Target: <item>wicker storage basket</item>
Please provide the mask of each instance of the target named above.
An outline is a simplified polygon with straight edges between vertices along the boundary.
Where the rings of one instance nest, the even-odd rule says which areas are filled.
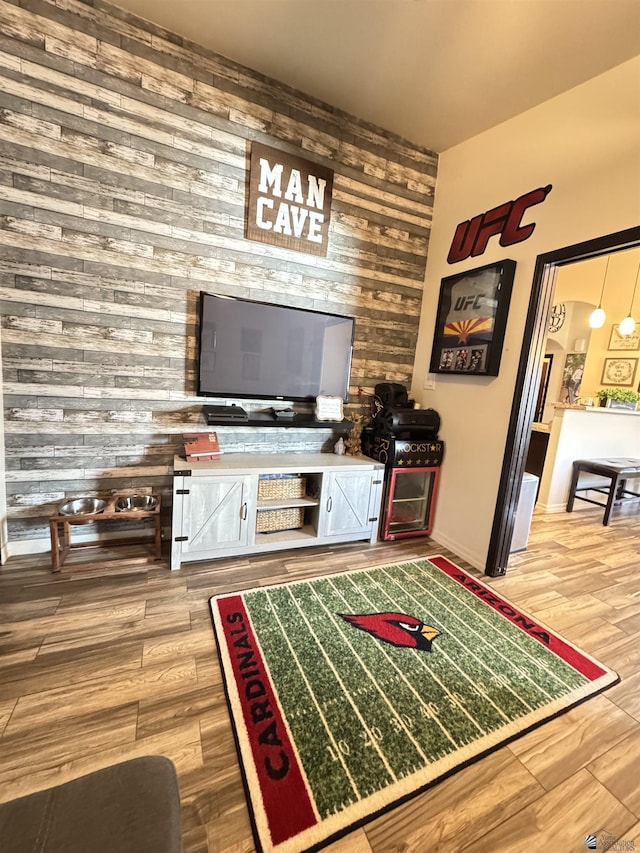
[[[268,499],[291,498],[297,498],[304,497],[306,493],[306,478],[302,477],[292,477],[288,478],[280,478],[274,479],[260,478],[258,484],[258,499],[264,500]]]
[[[292,507],[272,510],[262,510],[257,513],[256,530],[259,533],[275,532],[285,530],[301,528],[304,523],[304,507]]]

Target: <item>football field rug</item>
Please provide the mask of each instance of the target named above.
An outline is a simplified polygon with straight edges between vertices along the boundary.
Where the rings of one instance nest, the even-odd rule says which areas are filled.
[[[257,846],[267,853],[296,853],[320,847],[463,766],[617,682],[619,676],[529,616],[445,558],[439,556],[214,597],[210,601],[229,705],[248,794]]]

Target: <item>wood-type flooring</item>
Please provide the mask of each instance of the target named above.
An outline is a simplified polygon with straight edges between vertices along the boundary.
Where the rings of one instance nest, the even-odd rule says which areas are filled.
[[[217,593],[438,553],[470,567],[427,536],[394,543],[359,544],[191,564],[171,574],[167,562],[52,575],[48,554],[11,558],[0,570],[0,801],[5,801],[131,757],[157,753],[169,756],[177,767],[181,792],[184,853],[251,853],[255,848],[221,679],[207,601]],[[640,515],[636,508],[616,510],[610,527],[601,525],[602,510],[589,507],[570,514],[534,515],[528,550],[512,556],[507,576],[497,579],[482,578],[499,592],[620,673],[622,683],[500,749],[326,848],[329,853],[459,853],[515,853],[542,850],[560,853],[584,850],[585,835],[596,834],[600,845],[606,832],[618,841],[615,849],[640,849]]]

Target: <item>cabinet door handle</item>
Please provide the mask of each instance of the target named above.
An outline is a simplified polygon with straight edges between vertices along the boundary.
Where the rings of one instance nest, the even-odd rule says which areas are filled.
[[[331,512],[332,508],[332,497],[330,494],[327,500],[327,512]]]
[[[247,502],[244,502],[242,506],[241,520],[243,520],[243,521],[247,519]]]

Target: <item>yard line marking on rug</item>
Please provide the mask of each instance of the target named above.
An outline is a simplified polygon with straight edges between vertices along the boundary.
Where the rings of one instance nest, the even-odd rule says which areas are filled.
[[[365,752],[374,745],[375,735],[369,724],[368,733],[361,727],[360,732],[364,735],[367,742],[359,741],[349,744],[342,740],[341,729],[342,706],[346,703],[342,701],[325,708],[326,714],[322,728],[335,726],[336,734],[327,747],[330,751],[330,764],[322,763],[322,756],[314,752],[310,757],[311,765],[307,762],[306,766],[310,784],[314,787],[311,778],[319,768],[320,772],[319,785],[327,778],[331,778],[333,785],[339,789],[340,781],[335,774],[336,768],[330,765],[340,757],[342,770],[342,756],[348,756],[350,764],[357,759],[364,759]],[[274,587],[265,593],[261,590],[256,590],[247,600],[251,611],[257,614],[256,606],[261,607],[262,599],[269,598],[269,612],[282,608],[284,617],[288,620],[287,631],[293,630],[297,608],[292,611],[287,584],[280,587]],[[307,687],[304,683],[304,695],[296,693],[293,700],[287,704],[287,691],[281,694],[285,709],[293,730],[298,724],[298,712],[300,707],[304,705],[305,697],[309,695]],[[358,775],[362,782],[356,781],[360,798],[370,792],[372,774],[369,759],[366,773]],[[284,652],[288,648],[286,644],[271,649],[271,657],[278,665],[283,660]],[[326,675],[318,670],[318,660],[313,665],[312,677],[315,684],[326,680]],[[333,683],[338,684],[325,659],[318,644],[314,643]],[[297,671],[296,663],[292,660],[286,662],[286,678],[291,679],[291,666]],[[300,630],[304,629],[304,641],[309,642],[309,626],[301,620]],[[303,731],[308,731],[313,721],[307,717],[303,722]],[[381,769],[384,773],[384,778],[389,778],[379,755]],[[335,809],[335,804],[327,803],[328,813]],[[306,671],[305,663],[298,658],[299,667]],[[316,731],[314,737],[322,743],[321,733]],[[286,601],[275,601],[285,595]],[[300,582],[296,588],[304,587],[304,582]],[[344,684],[339,691],[344,694]],[[262,638],[269,643],[269,636]],[[339,750],[336,757],[336,741]],[[311,683],[311,677],[306,680]],[[321,701],[317,700],[318,704],[322,705]],[[318,803],[318,808],[322,811]]]
[[[515,624],[517,618],[523,619],[523,614],[503,599],[496,593],[484,584],[467,575],[454,564],[442,557],[434,557],[432,562],[464,587]],[[553,632],[544,631],[540,625],[540,631],[530,634],[544,646],[549,648],[564,660],[588,678],[596,678],[605,674],[607,670],[595,663],[591,657],[578,650],[574,646],[561,638]],[[507,613],[507,609],[512,611],[513,615]],[[545,638],[549,639],[549,643],[545,643]],[[577,668],[581,665],[584,669]],[[469,580],[465,581],[465,575]]]
[[[457,698],[444,684],[442,679],[438,678],[436,673],[426,666],[425,660],[421,657],[416,663],[416,666],[421,667],[425,676],[435,681],[441,687],[443,696],[448,697],[452,705],[457,706],[476,732],[486,733],[487,729],[479,726],[473,717],[464,706],[464,704],[459,702]],[[455,739],[441,722],[437,715],[433,715],[434,722],[444,731],[447,738],[451,744],[461,746],[473,739],[474,735],[470,733],[461,738]],[[396,607],[398,600],[389,595],[388,593],[384,592],[385,599],[391,602],[391,608]],[[505,715],[500,712],[500,724],[505,723]],[[345,583],[350,581],[353,585],[353,578],[346,578]],[[493,729],[497,727],[498,723],[493,723],[490,728]],[[466,673],[462,676],[468,679],[468,675]],[[437,753],[433,758],[441,757]],[[439,652],[442,653],[442,647],[439,647]],[[377,570],[371,570],[373,574]],[[371,604],[371,598],[367,601]],[[384,651],[380,649],[380,655]],[[324,583],[324,581],[319,581],[319,583]],[[492,703],[494,708],[496,703]],[[388,607],[385,603],[384,608]],[[396,567],[401,569],[401,566]],[[378,583],[378,588],[381,589]]]
[[[346,626],[337,619],[320,600],[316,592],[314,593],[323,607],[353,653],[354,657],[358,659],[378,691],[383,701],[388,707],[408,737],[414,744],[418,752],[425,761],[429,760],[427,756],[411,733],[405,722],[389,700],[383,688],[377,681],[375,676],[366,666],[350,641]],[[381,650],[410,690],[414,692],[419,700],[419,694],[406,678],[404,674],[395,664],[384,648]],[[453,746],[458,747],[457,743],[441,725],[440,727]],[[336,590],[337,594],[347,603],[345,598]]]
[[[491,704],[498,714],[504,721],[508,721],[509,718],[502,709],[498,707],[483,689],[474,684],[475,689],[479,692],[488,703]],[[470,675],[464,671],[446,651],[445,649],[440,649],[441,653],[447,660],[460,674],[462,678],[470,682]],[[472,652],[474,658],[478,661],[479,665],[490,671],[479,657]],[[480,729],[484,732],[488,731],[485,729]],[[455,617],[454,613],[451,614]]]
[[[545,655],[540,661],[536,661],[532,651],[540,644],[547,648],[541,637],[548,637],[548,632],[534,620],[525,618],[523,614],[487,587],[473,580],[474,589],[468,590],[474,593],[477,601],[485,605],[478,614],[456,593],[455,600],[457,605],[466,609],[486,625],[492,625],[495,632],[495,627],[488,614],[497,612],[506,617],[503,621],[503,630],[498,629],[496,634],[503,637],[511,650],[524,655],[529,661],[533,662],[538,673],[543,672],[547,678],[553,679],[559,685],[555,691],[544,690],[539,680],[535,680],[533,675],[527,677],[534,685],[536,692],[544,692],[550,699],[558,695],[558,690],[568,688],[575,684],[575,677],[587,674],[575,667],[572,661],[560,654],[555,655],[567,664],[575,674],[572,678],[567,678],[568,672],[564,670],[565,677],[562,677],[551,668],[554,661],[553,656]],[[445,579],[449,576],[459,590],[467,588],[458,577],[447,572],[443,577],[435,581],[445,589]],[[530,638],[530,648],[517,642],[513,634],[514,628]],[[511,663],[511,657],[495,648],[495,652]],[[489,601],[477,593],[481,587],[489,597]],[[602,669],[596,668],[596,674],[602,673]],[[568,648],[570,644],[558,641]],[[584,653],[577,653],[583,657]],[[434,559],[433,565],[437,565]],[[513,667],[518,671],[519,667]],[[548,684],[550,690],[552,685]]]
[[[442,688],[443,694],[450,696],[452,704],[456,704],[467,718],[476,731],[483,733],[487,730],[480,728],[463,706],[457,700],[445,686],[440,679],[436,679]],[[463,745],[469,741],[469,737],[456,741],[442,724],[438,716],[434,714],[432,717],[433,721],[443,732],[445,736],[453,746]],[[437,753],[428,760],[434,760],[446,754],[446,750],[443,752]],[[309,587],[309,582],[301,582],[296,588],[302,588]],[[325,581],[320,581],[317,583],[332,583],[332,578]],[[429,677],[435,679],[435,674],[428,672]],[[501,714],[501,719],[504,723],[505,715]],[[496,728],[494,724],[491,728]],[[342,629],[342,625],[338,626]],[[344,635],[344,631],[340,632]],[[342,602],[345,602],[343,597]]]
[[[483,626],[493,626],[494,636],[503,638],[507,648],[501,650],[496,647],[495,652],[511,663],[513,654],[521,654],[536,669],[527,678],[533,682],[536,692],[542,691],[551,698],[557,696],[559,691],[574,686],[583,674],[573,666],[571,662],[555,654],[545,655],[537,661],[535,655],[540,644],[540,635],[546,634],[543,628],[532,619],[525,619],[523,615],[509,604],[507,608],[511,617],[501,611],[501,606],[507,604],[501,597],[487,589],[496,605],[492,607],[482,596],[476,595],[474,600],[483,604],[478,612],[459,596],[465,587],[454,577],[446,573],[435,582],[446,588],[446,581],[455,585],[454,598],[457,607],[468,611],[467,619],[478,619]],[[556,671],[559,659],[568,665],[571,670],[564,669]],[[502,619],[496,624],[493,615],[496,611],[507,618]],[[523,636],[528,638],[528,644],[521,640]],[[514,666],[516,671],[520,671],[522,666]],[[546,679],[546,689],[543,685],[542,678]],[[470,623],[470,629],[475,630]]]
[[[401,729],[410,740],[415,744],[416,740],[402,716],[388,701],[388,695],[368,669],[365,669],[369,676],[378,694],[383,696],[383,700],[393,711],[393,718],[400,720]],[[332,616],[332,623],[344,640],[349,643],[349,647],[353,650],[353,644],[349,642],[348,638],[352,633],[346,624]],[[459,745],[435,715],[429,715],[433,722],[442,732],[444,736],[454,748]],[[423,700],[414,689],[403,673],[399,673],[409,689],[413,691],[416,699],[422,702]],[[425,753],[423,746],[419,746],[419,752],[425,761],[433,761],[441,755],[430,756]],[[389,654],[382,646],[379,650],[379,654],[384,656],[390,662]],[[402,772],[400,776],[405,776],[409,772],[415,772],[413,767]],[[325,584],[332,584],[334,589],[333,578],[326,578]],[[345,603],[345,597],[340,594],[341,605]],[[355,656],[361,661],[361,656]],[[340,609],[345,609],[341,606]]]
[[[480,619],[485,628],[489,627],[495,633],[501,635],[513,650],[523,653],[528,660],[534,662],[534,659],[524,646],[518,645],[512,637],[496,628],[495,624],[472,609],[456,593],[454,599],[457,606],[470,611],[475,617]],[[502,652],[495,647],[491,653],[500,657],[509,667],[518,672],[532,684],[536,694],[542,693],[550,700],[555,694],[545,689],[539,682],[515,665],[509,655]],[[460,624],[464,626],[464,630],[473,633],[478,639],[483,640],[483,634],[475,629],[472,625],[460,617],[453,608],[449,607],[446,602],[442,602],[441,606],[445,607]],[[543,664],[536,664],[537,669],[543,669],[547,675],[557,681],[559,686],[566,687],[566,682],[561,679]],[[447,596],[451,596],[452,590],[444,583],[446,576],[440,579],[435,578],[435,582]],[[531,710],[535,707],[525,702],[523,698],[519,696],[519,701]],[[430,589],[422,585],[421,588],[428,596],[433,597]],[[507,620],[501,620],[508,626]],[[453,592],[460,587],[455,586]],[[399,568],[405,569],[405,565]]]
[[[369,793],[373,790],[377,790],[377,789],[387,783],[383,779],[376,781],[371,772],[367,772],[365,779],[366,783],[369,787]],[[375,739],[376,721],[367,720],[367,733],[369,741],[366,745],[370,747],[373,745],[371,741],[374,739],[369,736],[373,735]],[[338,738],[341,737],[337,734],[334,740],[338,740],[343,752],[349,748],[350,761],[354,761],[353,750],[353,743],[349,744]],[[411,761],[401,773],[402,777],[408,773],[416,772],[416,764]],[[303,592],[310,587],[307,582],[303,581],[294,585],[296,590]],[[435,726],[441,726],[440,720],[438,720],[436,715],[430,713],[429,716]],[[429,760],[434,760],[450,750],[443,750],[440,754],[432,755],[430,756]],[[357,686],[352,685],[350,689],[351,692],[357,694]],[[308,626],[304,625],[306,630],[305,635],[308,634]],[[450,743],[455,747],[455,741],[450,740]],[[344,682],[340,690],[344,693]],[[396,738],[398,734],[397,728],[394,731]],[[395,750],[390,753],[395,758]],[[373,708],[376,708],[377,703],[373,703]],[[341,659],[344,663],[344,654]],[[334,635],[336,630],[331,630]],[[273,592],[277,593],[277,587]],[[295,716],[295,710],[289,714],[293,713]],[[359,786],[359,790],[362,791],[361,786]],[[322,642],[320,639],[320,644],[322,647]],[[371,713],[370,709],[368,713]],[[443,736],[449,736],[443,734]],[[406,751],[406,746],[404,748]],[[377,749],[377,742],[376,747]]]
[[[299,604],[293,596],[292,590],[290,588],[289,593],[309,629],[321,652],[332,671],[345,697],[353,709],[364,730],[368,732],[374,747],[378,753],[388,773],[391,777],[393,781],[397,781],[397,777],[390,765],[387,758],[377,744],[367,724],[361,714],[355,702],[353,701],[335,667],[322,644],[311,629],[311,625],[302,610]]]
[[[461,675],[464,679],[469,680],[468,674],[463,671],[446,651],[441,648],[440,652],[448,661]],[[484,691],[480,690],[486,701],[492,705],[503,720],[508,721],[508,717],[490,698]],[[462,709],[469,717],[478,730],[484,734],[488,731],[479,725],[477,721],[473,719],[468,711],[464,707]],[[456,697],[452,697],[456,703],[460,706],[460,700]],[[392,597],[388,596],[389,600],[393,601]],[[426,668],[426,662],[421,664]],[[370,605],[372,600],[368,599]],[[352,583],[354,579],[350,579]]]
[[[290,642],[280,618],[271,602],[270,608],[282,632],[286,642],[290,649],[292,656],[296,662],[302,678],[304,681],[312,701],[316,707],[320,718],[324,726],[328,736],[332,742],[339,760],[342,764],[345,773],[357,797],[360,796],[357,786],[351,775],[338,746],[327,720],[320,707],[312,687],[308,680],[297,654]]]
[[[399,719],[402,729],[409,740],[416,745],[419,753],[425,761],[429,762],[433,761],[435,757],[426,754],[423,747],[419,745],[407,726],[406,721],[402,719],[402,715],[395,710],[389,701],[384,689],[378,682],[375,676],[363,664],[363,668],[370,678],[378,693],[392,711],[394,718]],[[399,669],[393,663],[385,648],[380,647],[379,653],[385,657],[398,673],[402,679],[420,702],[424,701]],[[336,620],[331,613],[332,623],[352,650],[354,645],[348,639],[351,633],[344,622]],[[434,714],[432,720],[452,746],[456,748],[460,745]],[[361,661],[361,657],[354,652],[354,657]],[[439,681],[444,693],[448,692],[444,686]],[[332,579],[328,578],[327,583],[332,585]],[[342,602],[346,600],[339,592]],[[415,768],[408,770],[413,773]],[[430,672],[428,677],[434,677]],[[435,758],[441,757],[438,753]],[[400,775],[405,776],[406,772]]]
[[[489,698],[487,692],[472,681],[471,675],[455,664],[456,669],[475,691],[479,691],[483,697],[487,697],[487,701],[491,704],[503,721],[509,721],[511,718]],[[454,637],[454,642],[475,660],[480,667],[491,673],[490,669],[480,657],[467,645],[459,644]],[[534,710],[531,706],[521,698],[507,682],[504,687],[510,692],[517,703],[522,706],[523,712]],[[450,615],[450,618],[454,619],[468,630],[468,626],[449,608],[443,605]],[[418,605],[418,600],[398,584],[397,580],[390,578],[391,582],[400,587],[404,595],[411,598]],[[453,660],[442,644],[440,648],[440,653],[447,657],[449,661]],[[481,642],[486,642],[482,636],[474,632]],[[406,564],[400,564],[396,568],[403,570]],[[429,590],[425,591],[429,598],[434,598]],[[485,732],[492,730],[495,726],[484,730]],[[512,664],[505,657],[505,663]]]
[[[430,671],[428,675],[438,682],[445,693],[451,697],[451,701],[458,705],[462,711],[469,719],[474,726],[483,734],[486,732],[460,703],[457,698],[453,695],[438,677]],[[419,693],[409,681],[384,648],[380,649],[388,659],[390,664],[398,673],[408,686],[410,690],[412,690],[418,699],[420,699]],[[447,738],[452,744],[452,745],[457,747],[463,744],[457,742],[436,718],[435,721],[440,727]],[[427,664],[421,661],[421,665],[427,670]],[[391,606],[396,604],[390,596]],[[370,606],[374,606],[369,599]],[[376,683],[375,678],[372,680]],[[505,715],[504,719],[508,719]]]
[[[447,609],[453,618],[479,639],[482,639],[482,635],[468,624],[454,610],[445,603],[441,605]],[[523,672],[523,677],[527,679],[536,689],[536,691],[543,693],[549,700],[553,696],[527,674]],[[514,689],[506,685],[510,691],[524,706],[528,711],[533,710],[535,706],[532,706],[521,697],[517,696]],[[499,655],[511,668],[513,665],[509,657],[498,650],[495,650],[495,654]],[[470,652],[483,668],[488,669],[485,663],[474,652]],[[425,593],[430,598],[435,598],[428,588],[421,586]],[[508,637],[504,637],[511,645],[515,645]],[[461,607],[465,607],[465,602],[461,601],[459,603]],[[495,626],[491,625],[492,630],[495,630]],[[451,592],[445,589],[444,592]],[[399,581],[394,581],[397,585]],[[436,580],[436,584],[440,583]],[[528,654],[527,657],[532,658]],[[552,673],[548,673],[554,677]]]
[[[546,661],[543,661],[541,665],[550,676],[556,679],[562,686],[566,686],[559,678],[547,665]],[[511,646],[515,646],[515,641],[504,632],[499,629],[498,630],[505,639]],[[466,609],[470,609],[464,600],[456,597],[456,602],[460,604],[460,606]],[[446,588],[440,579],[435,578],[435,583],[444,590],[446,590]],[[454,611],[449,608],[453,615],[453,616],[463,622],[462,618]],[[530,660],[533,660],[533,656],[524,649],[525,653]],[[480,615],[480,620],[481,618],[488,626],[490,623]],[[508,657],[503,655],[507,661]],[[551,698],[551,694],[547,694],[550,698]]]

